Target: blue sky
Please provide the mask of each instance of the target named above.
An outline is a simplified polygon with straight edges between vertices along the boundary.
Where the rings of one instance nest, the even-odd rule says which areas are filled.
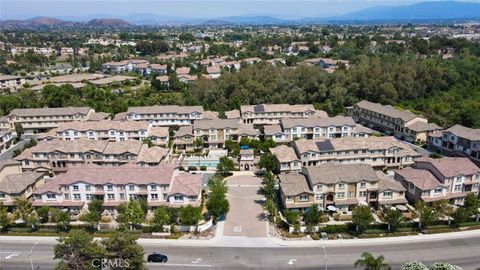
[[[264,0],[260,1],[250,0],[190,0],[186,1],[162,0],[48,0],[0,0],[0,19],[24,19],[39,16],[47,16],[68,19],[76,19],[81,20],[87,18],[111,16],[122,16],[140,13],[150,13],[163,16],[175,17],[212,18],[230,16],[268,15],[283,18],[324,17],[346,13],[364,8],[382,5],[406,5],[426,1],[418,0],[301,0],[296,1],[286,0]],[[472,0],[469,2],[480,2],[480,0]]]

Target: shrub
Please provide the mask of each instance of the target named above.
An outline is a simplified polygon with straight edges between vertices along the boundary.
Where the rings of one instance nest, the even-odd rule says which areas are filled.
[[[206,171],[207,170],[207,166],[200,166],[200,170],[202,171]]]

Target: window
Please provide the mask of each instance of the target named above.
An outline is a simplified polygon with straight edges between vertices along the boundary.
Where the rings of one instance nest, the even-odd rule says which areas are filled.
[[[383,197],[386,198],[391,198],[393,195],[394,194],[390,191],[387,191],[383,192]]]
[[[286,199],[288,201],[293,201],[293,196],[287,196]]]
[[[462,177],[458,176],[460,177],[455,177],[456,184],[457,183],[463,182],[462,181]]]
[[[78,191],[79,190],[79,186],[77,185],[73,185],[72,188],[73,190]]]
[[[315,196],[315,200],[323,200],[323,195],[321,194],[316,194]]]
[[[86,200],[93,200],[93,195],[91,194],[86,194]]]
[[[366,197],[367,194],[366,191],[360,191],[359,193],[359,197]]]
[[[323,185],[319,184],[315,187],[317,187],[317,190],[322,190],[322,186]]]
[[[338,186],[339,189],[344,189],[345,188],[345,184],[341,183],[339,183]]]
[[[338,192],[337,194],[337,198],[340,199],[346,198],[345,197],[345,193],[343,192]]]
[[[174,198],[175,201],[183,201],[183,196],[181,195],[175,195]]]
[[[113,185],[107,185],[107,190],[111,191],[112,189],[113,191]]]
[[[157,185],[151,185],[151,190],[157,190]]]
[[[134,191],[135,190],[135,186],[133,185],[129,185],[129,191]]]
[[[51,200],[52,199],[56,199],[56,194],[48,194],[46,195],[47,199]]]
[[[0,193],[0,199],[5,199],[6,197],[4,193]]]
[[[454,186],[454,191],[461,191],[462,189],[462,185],[460,184]]]
[[[360,185],[361,188],[366,188],[366,182],[361,182]]]
[[[300,201],[308,201],[308,195],[300,195],[299,198]]]
[[[120,200],[125,200],[125,194],[124,193],[120,193]]]
[[[348,198],[352,198],[353,196],[353,192],[348,192]]]
[[[108,201],[109,200],[114,200],[115,198],[115,194],[111,193],[107,194]]]
[[[440,188],[438,188],[434,190],[434,194],[441,194],[442,193],[442,189]]]
[[[80,200],[81,199],[81,195],[77,193],[73,194],[74,201],[75,200]]]
[[[158,200],[158,194],[150,194],[151,200]]]
[[[90,191],[91,190],[91,186],[89,185],[85,185],[85,189],[86,191]]]

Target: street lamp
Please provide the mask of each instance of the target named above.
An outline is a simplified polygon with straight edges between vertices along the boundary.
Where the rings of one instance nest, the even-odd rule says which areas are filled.
[[[30,251],[29,254],[30,261],[31,265],[31,269],[34,270],[33,262],[32,257],[33,250],[38,243],[39,242],[35,242]]]
[[[324,269],[327,270],[328,264],[328,259],[326,251],[325,246],[322,246],[322,247],[324,254],[325,260],[325,264]]]

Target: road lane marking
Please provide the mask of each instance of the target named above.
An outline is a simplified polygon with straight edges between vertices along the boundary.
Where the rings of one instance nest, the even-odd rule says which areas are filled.
[[[201,260],[202,262],[202,258],[198,258],[190,263],[194,264],[198,264]]]
[[[161,266],[166,265],[164,266],[182,267],[188,269],[188,267],[211,267],[214,265],[200,264],[177,264],[167,263],[163,264],[155,263],[147,263],[147,265],[151,266],[155,266],[157,265],[161,267]]]
[[[234,232],[242,232],[242,226],[234,226]]]
[[[21,253],[12,253],[4,258],[7,260],[8,260],[14,257],[19,255]]]
[[[297,263],[297,259],[290,259],[288,262],[289,265],[293,265],[296,261]]]

